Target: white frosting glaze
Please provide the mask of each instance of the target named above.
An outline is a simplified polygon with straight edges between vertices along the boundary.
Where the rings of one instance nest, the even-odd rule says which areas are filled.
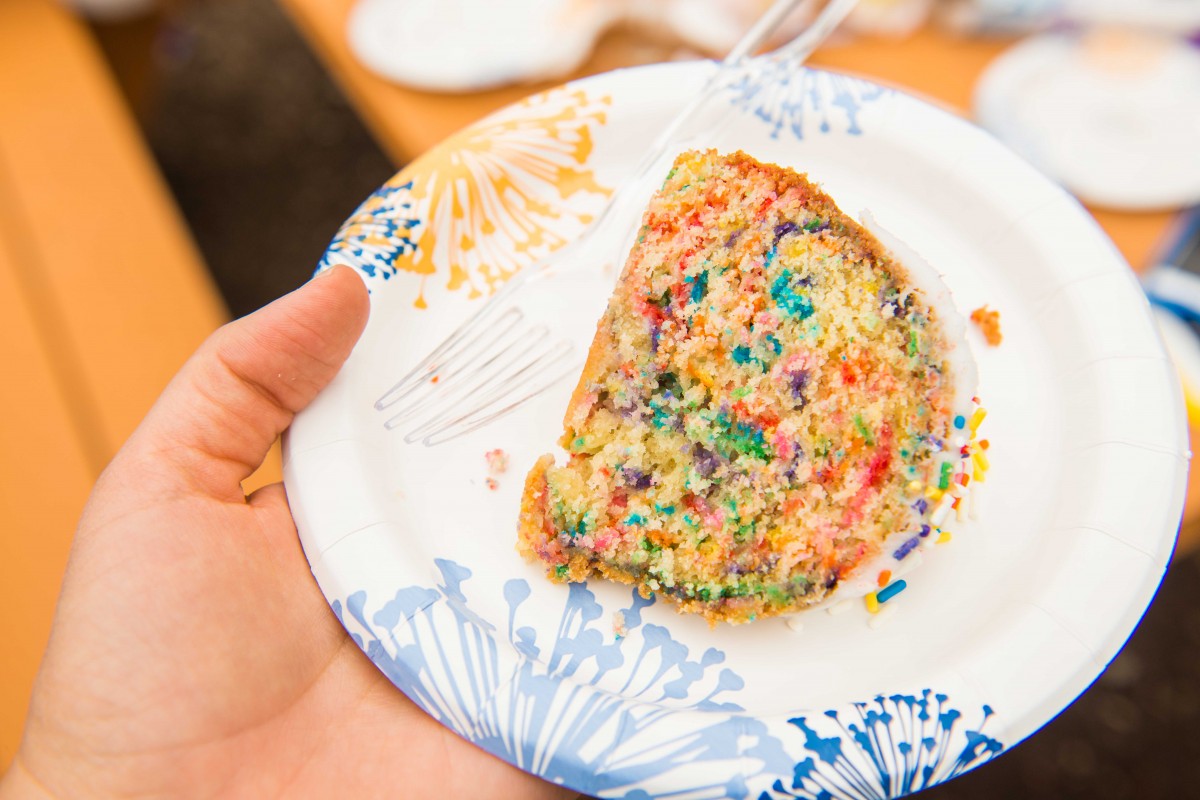
[[[955,411],[967,417],[971,412],[978,382],[977,367],[966,338],[966,320],[955,305],[951,292],[938,271],[913,248],[879,225],[868,210],[860,211],[860,221],[906,270],[911,284],[920,290],[941,321],[943,335],[950,348],[947,356],[955,384]],[[827,600],[813,608],[829,608],[845,601],[862,597],[878,589],[878,575],[889,570],[893,581],[910,573],[923,563],[922,552],[934,544],[939,536],[935,529],[902,559],[895,558],[894,553],[907,541],[916,536],[923,519],[913,511],[913,527],[892,534],[884,541],[879,555],[865,562],[840,582]],[[948,441],[948,454],[957,463],[958,451],[966,439],[965,434],[961,441]]]
[[[860,211],[860,223],[889,251],[908,274],[912,284],[920,290],[939,317],[944,337],[949,346],[947,357],[955,382],[955,407],[958,413],[966,414],[970,412],[971,398],[977,394],[978,376],[976,363],[967,340],[967,320],[955,305],[953,297],[941,274],[919,253],[909,245],[882,227],[869,211]]]

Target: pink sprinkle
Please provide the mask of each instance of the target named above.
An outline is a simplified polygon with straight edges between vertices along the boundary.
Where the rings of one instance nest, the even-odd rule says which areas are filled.
[[[772,442],[776,450],[777,456],[782,459],[790,459],[793,453],[793,443],[782,430],[777,430]]]
[[[594,540],[594,546],[592,549],[598,551],[607,549],[617,537],[615,530],[599,537]]]

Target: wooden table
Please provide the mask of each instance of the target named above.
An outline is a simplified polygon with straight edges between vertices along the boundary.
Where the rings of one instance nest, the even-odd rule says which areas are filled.
[[[400,87],[375,76],[358,63],[349,50],[344,33],[347,17],[356,0],[278,0],[359,112],[379,143],[399,167],[457,130],[491,112],[551,84],[526,85],[464,95],[433,94]],[[905,89],[962,114],[968,114],[973,88],[985,67],[1012,43],[1008,40],[961,39],[930,27],[905,40],[861,39],[819,50],[810,61],[815,65],[850,72]],[[1092,213],[1136,271],[1149,268],[1173,215],[1166,213],[1126,213],[1092,208]],[[624,66],[660,61],[671,56],[675,46],[625,30],[616,30],[603,38],[587,63],[572,78]],[[1188,500],[1180,549],[1189,551],[1200,542],[1200,474],[1190,474]]]
[[[5,769],[16,749],[32,681],[45,645],[75,525],[94,480],[184,360],[207,335],[226,319],[226,312],[160,174],[86,28],[55,0],[3,0],[0,4],[0,362],[4,369],[0,402],[0,769]]]

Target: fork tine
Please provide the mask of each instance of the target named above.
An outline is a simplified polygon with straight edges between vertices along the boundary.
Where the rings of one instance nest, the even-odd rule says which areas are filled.
[[[524,315],[519,309],[514,308],[509,322],[498,330],[490,329],[481,333],[471,344],[486,338],[479,347],[471,347],[469,354],[461,352],[454,354],[465,358],[450,356],[449,360],[437,366],[431,376],[404,389],[390,399],[385,409],[401,405],[391,420],[409,415],[418,407],[423,406],[431,396],[453,396],[455,388],[463,382],[455,379],[464,374],[463,380],[471,380],[474,376],[468,372],[473,368],[486,369],[509,349],[521,341],[525,333],[520,326]],[[453,368],[448,371],[442,372],[436,370],[445,370],[448,366]]]
[[[495,379],[504,375],[528,353],[539,346],[542,340],[549,332],[547,327],[543,325],[524,332],[522,336],[494,354],[472,374],[441,391],[431,390],[414,405],[410,405],[386,421],[384,426],[390,429],[419,414],[435,403],[440,404],[443,408],[452,407]],[[435,412],[434,419],[439,416]]]
[[[490,402],[498,394],[497,387],[503,388],[516,375],[524,375],[548,354],[543,351],[529,357],[527,353],[536,348],[536,344],[528,347],[506,364],[503,369],[494,370],[484,379],[476,382],[452,403],[448,404],[411,428],[405,438],[406,441],[414,441],[436,430],[440,427],[451,424],[473,413]]]
[[[468,420],[464,418],[446,425],[442,428],[429,434],[421,440],[424,445],[431,446],[443,443],[467,434],[496,420],[512,412],[529,400],[545,391],[569,376],[577,370],[577,360],[568,358],[559,359],[563,367],[552,372],[550,377],[497,410],[490,406],[486,409],[480,409],[467,416],[489,412],[476,419]]]
[[[404,441],[411,443],[435,434],[439,431],[464,422],[487,409],[513,392],[520,389],[523,381],[536,376],[545,369],[552,367],[569,354],[574,346],[568,341],[559,339],[551,342],[549,347],[524,360],[513,359],[503,372],[494,373],[488,380],[477,384],[466,396],[462,397],[447,410],[430,418],[408,432]],[[533,348],[528,348],[522,354],[523,358]],[[524,364],[518,369],[512,369],[519,362]]]
[[[501,319],[516,307],[507,305],[507,298],[517,290],[528,278],[519,272],[503,285],[485,305],[467,319],[375,402],[375,409],[383,411],[404,395],[403,390],[415,383],[419,385],[435,374],[442,362],[455,356],[488,333],[488,328],[481,329],[479,334],[464,344],[465,339],[502,310]]]

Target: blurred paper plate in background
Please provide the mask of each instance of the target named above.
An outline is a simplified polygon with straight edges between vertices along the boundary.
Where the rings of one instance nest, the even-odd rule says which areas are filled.
[[[1130,210],[1172,209],[1200,202],[1200,51],[1184,41],[1139,30],[1098,29],[1086,34],[1047,33],[1021,42],[988,66],[975,92],[975,113],[980,124],[1085,202],[1108,208]]]

